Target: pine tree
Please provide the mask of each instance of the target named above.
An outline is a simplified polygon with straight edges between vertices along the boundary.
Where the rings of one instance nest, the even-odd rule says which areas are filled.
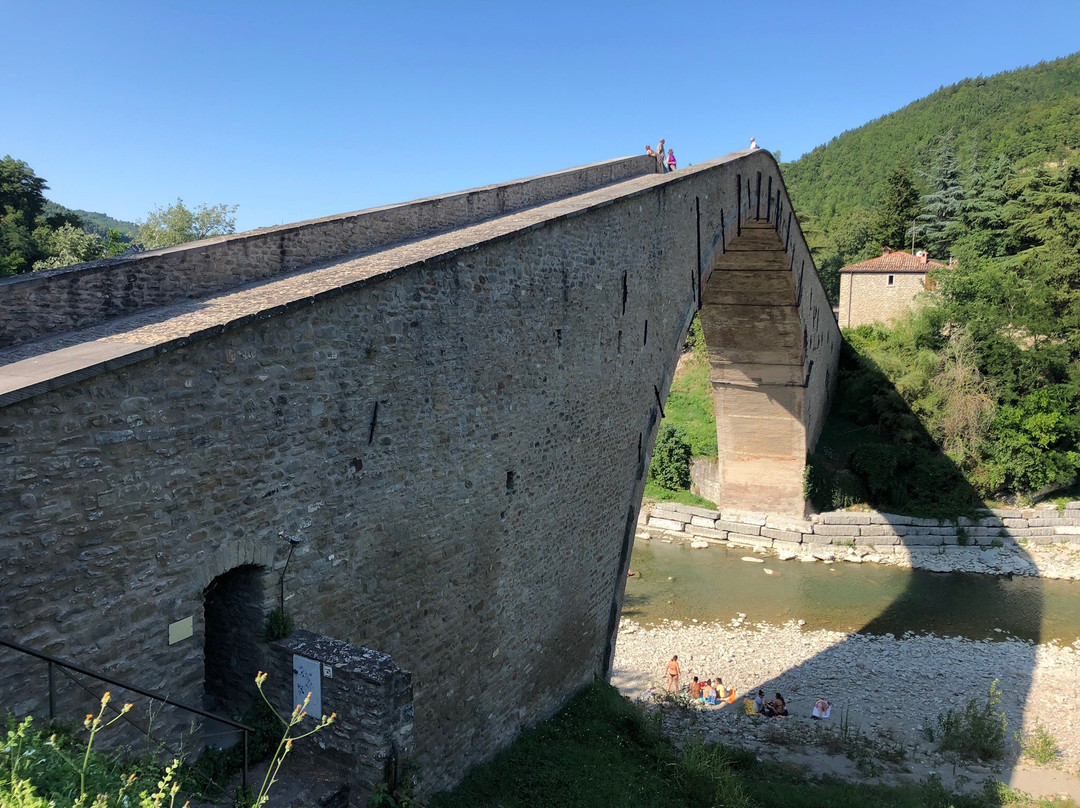
[[[960,168],[954,152],[953,138],[950,134],[941,140],[930,172],[924,173],[931,191],[921,197],[922,212],[917,218],[916,246],[920,242],[927,248],[932,256],[943,258],[947,256],[954,241],[965,229],[959,217],[965,195],[960,180]]]
[[[910,243],[910,232],[913,221],[919,211],[920,197],[906,169],[899,166],[890,174],[882,195],[875,207],[872,240],[877,248],[899,249]]]

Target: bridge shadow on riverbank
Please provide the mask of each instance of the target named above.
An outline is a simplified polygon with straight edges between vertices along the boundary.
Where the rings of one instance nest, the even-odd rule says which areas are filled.
[[[841,358],[839,394],[817,453],[811,459],[811,484],[829,508],[857,498],[882,515],[888,525],[880,539],[866,539],[865,546],[893,544],[893,551],[912,557],[903,590],[875,615],[827,647],[802,656],[781,674],[769,669],[767,644],[745,646],[736,638],[742,624],[724,628],[720,643],[731,642],[709,654],[713,668],[700,673],[728,675],[723,659],[732,660],[731,670],[745,673],[737,683],[740,694],[783,692],[793,703],[793,714],[808,716],[816,697],[828,698],[852,725],[871,731],[897,732],[915,743],[920,726],[937,727],[938,716],[950,709],[963,710],[969,699],[985,704],[992,685],[997,680],[1008,724],[1005,760],[993,776],[1008,783],[1017,774],[1019,751],[1014,732],[1032,729],[1033,715],[1050,724],[1045,705],[1054,694],[1035,691],[1039,646],[1044,640],[1044,599],[1037,566],[1006,518],[993,514],[879,369],[846,346]],[[984,624],[1008,627],[996,635],[1005,642],[958,638],[949,628],[952,616],[967,609],[975,596],[987,602]],[[998,574],[991,582],[975,576],[944,574],[961,557],[978,559],[977,568]],[[630,591],[623,614],[632,621],[638,604]],[[791,625],[780,639],[797,644],[799,632]],[[1034,571],[1019,588],[1011,578]],[[759,654],[759,675],[754,675],[755,660],[736,657]],[[716,616],[698,613],[703,623]],[[974,773],[987,768],[975,763]]]

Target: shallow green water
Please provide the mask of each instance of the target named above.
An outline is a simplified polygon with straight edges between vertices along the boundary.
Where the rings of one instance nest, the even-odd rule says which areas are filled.
[[[781,562],[769,556],[764,564],[740,561],[741,556],[754,556],[749,550],[717,547],[693,550],[686,545],[636,541],[630,565],[635,575],[628,579],[622,616],[648,626],[666,619],[725,623],[742,611],[748,622],[782,623],[791,620],[806,620],[806,628],[901,635],[908,631],[982,639],[1014,637],[1043,643],[1055,639],[1071,644],[1080,637],[1080,582],[1003,577],[964,573],[937,573],[870,564]]]

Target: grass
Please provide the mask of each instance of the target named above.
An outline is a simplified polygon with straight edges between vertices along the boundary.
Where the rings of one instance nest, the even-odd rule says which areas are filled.
[[[661,735],[655,705],[651,712],[628,701],[610,686],[598,681],[577,695],[557,716],[523,733],[516,742],[490,762],[474,768],[454,791],[435,795],[426,808],[661,808],[927,808],[1040,808],[1051,805],[994,783],[978,794],[959,795],[948,792],[937,778],[906,786],[867,785],[810,776],[802,769],[782,764],[759,762],[754,753],[691,739],[678,748]],[[1054,802],[1055,808],[1078,807],[1073,802]],[[660,709],[679,710],[673,703]]]
[[[682,429],[690,443],[692,456],[716,459],[718,455],[715,413],[709,376],[709,366],[705,355],[687,354],[674,377],[665,407],[664,423],[669,423]]]
[[[687,491],[673,491],[662,487],[652,480],[647,480],[643,499],[650,501],[676,502],[682,504],[698,506],[716,510],[718,506],[711,501]]]

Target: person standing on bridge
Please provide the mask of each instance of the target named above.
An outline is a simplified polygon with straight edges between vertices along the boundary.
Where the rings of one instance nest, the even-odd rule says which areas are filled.
[[[665,146],[665,142],[664,138],[660,138],[656,153],[656,157],[658,164],[660,173],[664,173],[667,171]]]
[[[673,152],[673,149],[669,149],[667,156],[667,168],[669,172],[674,172],[676,169],[676,159]]]

